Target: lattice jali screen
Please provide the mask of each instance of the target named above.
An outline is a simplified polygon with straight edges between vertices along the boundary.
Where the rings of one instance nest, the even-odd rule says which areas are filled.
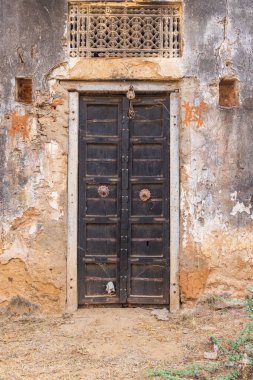
[[[164,57],[168,58],[179,57],[181,52],[181,11],[179,5],[140,5],[122,6],[116,5],[110,6],[92,5],[88,5],[84,3],[69,4],[69,51],[71,57]]]

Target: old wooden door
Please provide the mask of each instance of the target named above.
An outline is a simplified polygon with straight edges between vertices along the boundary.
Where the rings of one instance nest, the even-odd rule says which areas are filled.
[[[79,221],[78,244],[78,292],[79,304],[101,303],[142,304],[168,304],[169,300],[169,99],[167,95],[152,95],[138,95],[132,102],[131,108],[126,95],[108,96],[80,96],[79,165]]]

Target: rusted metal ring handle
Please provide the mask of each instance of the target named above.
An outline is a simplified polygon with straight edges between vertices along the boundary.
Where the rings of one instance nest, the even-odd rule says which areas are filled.
[[[151,197],[151,192],[147,189],[142,189],[139,194],[140,200],[144,202],[148,201]]]
[[[99,194],[101,198],[104,198],[108,197],[109,193],[110,192],[108,187],[104,185],[102,185],[98,187],[98,194]]]

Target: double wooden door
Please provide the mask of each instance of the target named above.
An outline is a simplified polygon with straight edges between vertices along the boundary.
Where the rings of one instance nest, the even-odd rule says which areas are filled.
[[[130,102],[125,95],[80,96],[79,163],[78,270],[78,294],[79,304],[104,304],[108,303],[133,304],[169,304],[169,98],[167,94],[139,95]]]

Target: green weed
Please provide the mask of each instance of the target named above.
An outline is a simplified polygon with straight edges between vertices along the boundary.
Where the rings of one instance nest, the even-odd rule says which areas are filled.
[[[208,365],[200,363],[193,363],[188,365],[183,369],[174,370],[172,369],[158,369],[154,371],[151,372],[152,376],[158,377],[171,380],[186,380],[190,378],[188,377],[203,378],[204,374],[205,376],[209,376],[216,371],[219,365],[220,364],[212,364]],[[206,379],[211,380],[211,377],[206,377]]]
[[[253,378],[253,353],[253,287],[249,291],[250,295],[245,299],[244,308],[248,318],[247,322],[237,336],[225,342],[222,341],[219,337],[213,336],[211,338],[212,343],[218,346],[219,350],[219,359],[216,364],[194,363],[188,365],[182,369],[174,369],[170,368],[151,370],[148,375],[162,379],[177,380],[188,380],[192,379],[211,380],[245,380]]]

